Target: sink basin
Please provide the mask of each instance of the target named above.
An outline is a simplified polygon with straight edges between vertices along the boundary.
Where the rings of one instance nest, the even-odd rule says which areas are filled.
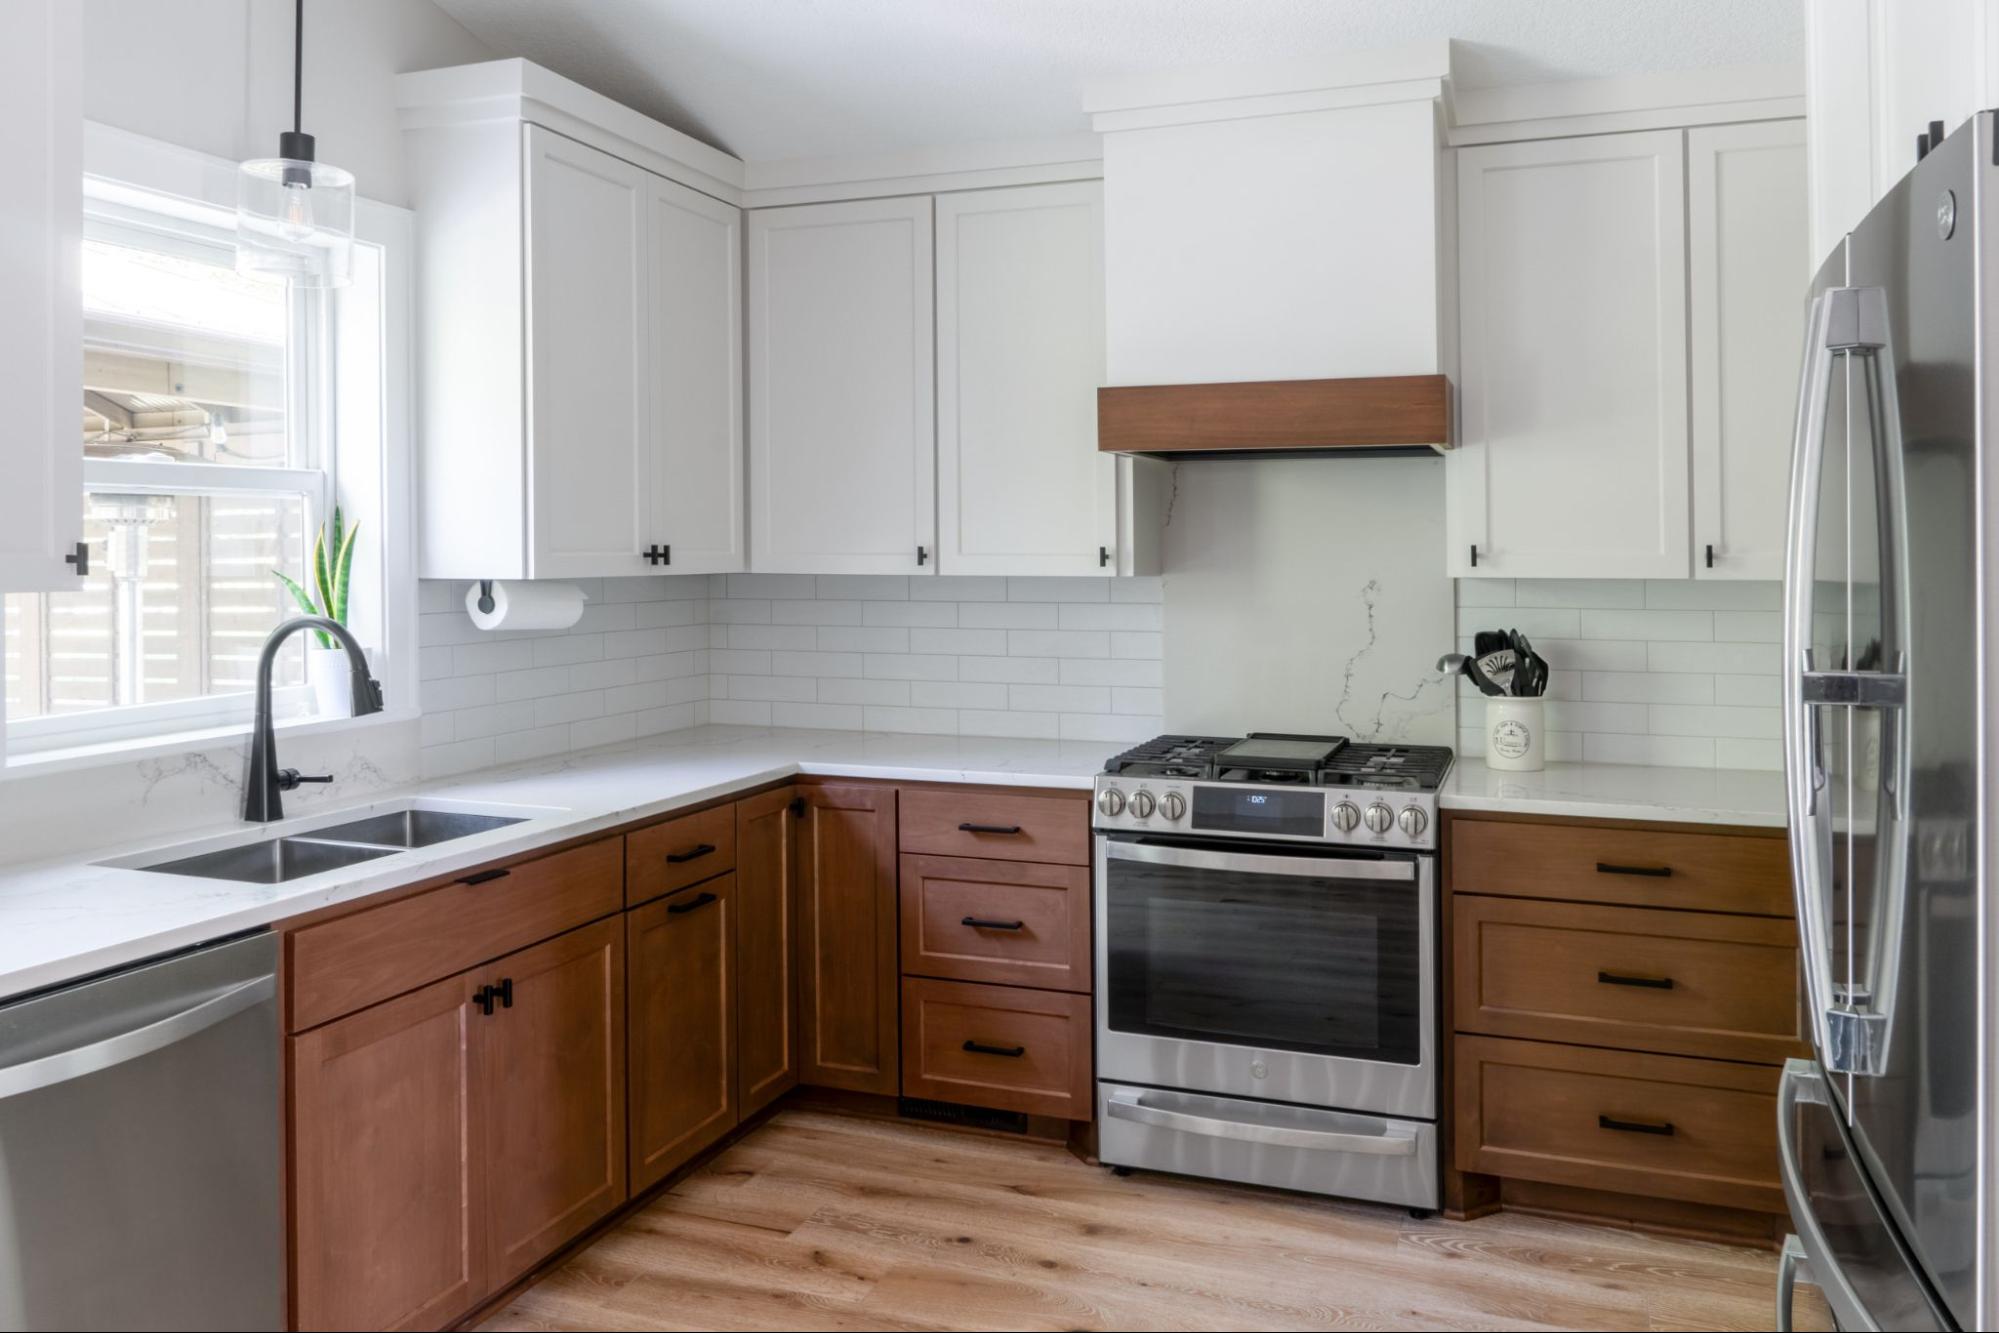
[[[312,830],[302,836],[324,841],[367,844],[402,849],[424,847],[523,822],[525,818],[425,808],[410,808]]]
[[[153,872],[258,884],[275,884],[396,854],[399,848],[319,842],[296,837],[281,837],[186,857],[144,867]]]

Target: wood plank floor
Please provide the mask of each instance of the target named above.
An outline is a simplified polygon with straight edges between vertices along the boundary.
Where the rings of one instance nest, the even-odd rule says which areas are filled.
[[[1413,1328],[1764,1329],[1772,1326],[1775,1257],[1767,1252],[1509,1214],[1469,1223],[1411,1220],[1405,1211],[1152,1174],[1118,1178],[1054,1147],[797,1108],[785,1111],[578,1254],[481,1326],[487,1329],[1244,1329]],[[1800,1289],[1799,1328],[1833,1327],[1815,1292]]]

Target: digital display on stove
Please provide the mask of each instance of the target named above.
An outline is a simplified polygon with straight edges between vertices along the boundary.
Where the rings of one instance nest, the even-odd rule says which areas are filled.
[[[1192,814],[1193,828],[1211,831],[1308,836],[1320,836],[1325,830],[1325,793],[1314,790],[1280,790],[1199,786],[1193,789]]]

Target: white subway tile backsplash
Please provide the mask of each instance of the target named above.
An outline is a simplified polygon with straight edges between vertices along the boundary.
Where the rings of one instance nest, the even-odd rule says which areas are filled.
[[[1766,582],[1460,579],[1457,585],[1459,650],[1469,652],[1478,629],[1520,628],[1551,665],[1545,743],[1548,758],[1620,764],[1781,768],[1777,688],[1780,585]],[[1484,752],[1483,698],[1465,681],[1459,691],[1460,749],[1472,757]]]

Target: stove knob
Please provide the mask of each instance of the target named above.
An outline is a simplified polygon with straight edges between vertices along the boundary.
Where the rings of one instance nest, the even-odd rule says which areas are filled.
[[[1358,826],[1360,819],[1360,810],[1351,802],[1341,801],[1332,811],[1332,819],[1335,829],[1342,833],[1350,833]]]
[[[1393,826],[1394,814],[1387,805],[1377,802],[1368,806],[1364,814],[1365,826],[1370,833],[1384,834]]]
[[[1413,839],[1421,836],[1427,827],[1428,821],[1426,814],[1419,806],[1409,806],[1402,809],[1398,817],[1398,825],[1403,833]]]
[[[1130,797],[1130,810],[1133,816],[1140,819],[1149,818],[1155,811],[1155,799],[1148,790],[1141,788]]]
[[[1177,821],[1183,818],[1187,811],[1187,800],[1180,792],[1169,791],[1160,798],[1160,808],[1163,815],[1168,821]]]
[[[1104,816],[1113,818],[1123,813],[1126,805],[1124,794],[1116,787],[1106,787],[1098,795],[1096,804],[1098,809]]]

